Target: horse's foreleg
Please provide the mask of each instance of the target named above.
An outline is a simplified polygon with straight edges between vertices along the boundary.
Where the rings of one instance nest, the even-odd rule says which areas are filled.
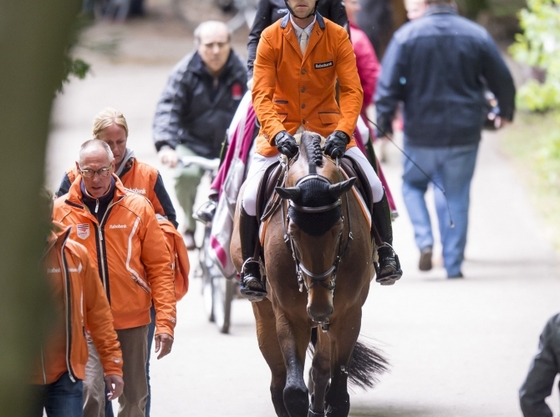
[[[309,408],[309,401],[308,390],[305,384],[303,376],[305,356],[310,337],[310,331],[308,327],[295,326],[291,324],[285,316],[281,316],[277,321],[277,326],[278,338],[286,366],[286,384],[283,393],[284,404],[289,413],[290,417],[307,417],[307,413]]]
[[[325,417],[325,396],[330,377],[330,349],[328,337],[325,333],[319,332],[312,363],[310,374],[312,380],[311,397],[311,406],[307,417]]]
[[[333,320],[329,329],[329,335],[331,339],[331,382],[328,390],[326,396],[327,417],[347,417],[349,413],[350,403],[347,386],[348,378],[348,368],[350,365],[352,352],[360,331],[361,317],[361,307],[352,313],[348,312],[344,320],[340,321]]]
[[[253,312],[256,319],[259,348],[269,367],[271,372],[271,383],[270,387],[272,402],[278,417],[290,417],[284,404],[283,391],[286,384],[286,368],[276,332],[276,322],[271,303],[267,298],[257,303],[252,303]]]

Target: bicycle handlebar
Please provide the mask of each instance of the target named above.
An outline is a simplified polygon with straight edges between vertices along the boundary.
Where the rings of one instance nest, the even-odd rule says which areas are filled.
[[[199,156],[188,155],[178,159],[183,166],[187,167],[191,165],[196,165],[207,171],[217,171],[219,167],[220,162],[219,158],[210,159]]]

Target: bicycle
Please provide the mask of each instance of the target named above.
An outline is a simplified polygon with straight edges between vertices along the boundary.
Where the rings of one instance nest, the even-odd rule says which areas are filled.
[[[236,279],[224,277],[216,263],[210,250],[210,240],[213,214],[217,203],[211,200],[202,205],[196,212],[193,217],[204,225],[204,235],[201,245],[197,246],[198,254],[198,264],[193,276],[202,279],[202,294],[206,316],[210,322],[214,322],[221,333],[228,334],[231,321],[231,307],[238,290],[238,284]],[[184,166],[195,165],[203,169],[205,174],[213,178],[219,167],[219,159],[208,159],[197,156],[184,156],[180,161]]]

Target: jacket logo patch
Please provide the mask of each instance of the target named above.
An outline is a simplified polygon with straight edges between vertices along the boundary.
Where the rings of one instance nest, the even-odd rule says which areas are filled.
[[[145,195],[146,193],[146,189],[132,188],[125,188],[128,190],[137,194]]]
[[[235,100],[241,100],[243,94],[242,87],[240,83],[236,83],[232,85],[231,94],[232,92],[232,98]]]
[[[315,63],[314,66],[315,69],[322,69],[330,67],[334,65],[334,62],[332,61],[326,61],[328,62]]]
[[[90,225],[88,224],[78,224],[76,227],[77,233],[77,237],[78,237],[83,240],[87,239],[90,235]]]

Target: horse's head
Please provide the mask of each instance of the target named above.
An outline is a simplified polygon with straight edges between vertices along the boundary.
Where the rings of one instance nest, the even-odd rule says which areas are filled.
[[[300,285],[308,290],[307,312],[311,319],[318,323],[327,323],[333,311],[333,299],[337,269],[341,257],[344,252],[342,233],[344,228],[342,210],[341,196],[352,188],[355,178],[340,182],[341,176],[333,163],[324,163],[320,145],[320,136],[305,132],[303,133],[300,148],[300,159],[293,164],[308,164],[309,168],[303,176],[300,169],[290,169],[288,176],[288,184],[295,184],[290,187],[277,187],[276,190],[282,199],[289,200],[287,233],[296,265]],[[298,178],[290,178],[291,174]]]

